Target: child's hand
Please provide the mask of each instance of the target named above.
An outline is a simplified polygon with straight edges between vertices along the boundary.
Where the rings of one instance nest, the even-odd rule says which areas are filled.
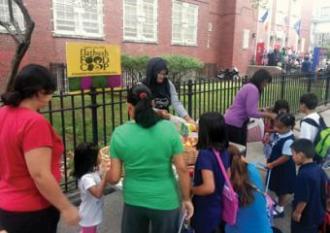
[[[301,218],[301,213],[297,211],[294,211],[292,215],[293,220],[297,222],[300,222]]]
[[[190,200],[188,201],[183,201],[183,207],[186,212],[186,219],[189,220],[193,215],[194,211],[194,207],[191,201]]]
[[[111,163],[109,158],[103,158],[101,163],[100,166],[100,171],[101,175],[105,175],[110,169]]]
[[[272,163],[267,163],[266,166],[268,169],[273,169],[274,167]]]

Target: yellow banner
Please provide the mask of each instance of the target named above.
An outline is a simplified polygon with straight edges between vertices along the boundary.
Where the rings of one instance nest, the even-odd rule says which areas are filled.
[[[118,45],[100,44],[81,43],[67,42],[66,47],[67,74],[68,77],[77,77],[94,76],[117,75],[121,75],[121,65],[120,48]]]

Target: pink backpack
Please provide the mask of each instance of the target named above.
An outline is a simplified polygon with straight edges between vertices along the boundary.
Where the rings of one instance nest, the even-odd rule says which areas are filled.
[[[231,184],[229,179],[225,168],[220,157],[220,153],[214,149],[213,148],[213,153],[214,153],[217,159],[220,168],[223,175],[225,179],[225,184],[223,188],[222,199],[223,207],[222,214],[222,218],[226,223],[230,225],[234,225],[236,222],[237,214],[239,207],[238,195],[237,194],[234,190]]]

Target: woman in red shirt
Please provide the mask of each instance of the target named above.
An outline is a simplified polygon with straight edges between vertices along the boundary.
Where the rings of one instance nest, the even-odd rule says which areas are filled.
[[[38,113],[38,110],[46,106],[52,97],[52,93],[56,90],[56,82],[47,68],[37,65],[30,64],[24,67],[16,77],[13,90],[2,95],[4,106],[0,108],[0,220],[1,224],[5,230],[11,233],[55,233],[59,219],[59,215],[62,214],[65,221],[69,224],[77,224],[79,220],[78,210],[73,206],[61,191],[59,184],[61,178],[60,171],[60,159],[64,149],[62,141],[50,124],[42,115]]]

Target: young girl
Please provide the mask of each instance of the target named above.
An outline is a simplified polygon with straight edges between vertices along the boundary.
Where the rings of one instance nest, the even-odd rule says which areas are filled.
[[[199,127],[197,148],[199,149],[199,152],[195,166],[193,185],[192,192],[194,194],[193,201],[195,212],[192,219],[192,226],[196,233],[211,233],[216,232],[221,224],[221,216],[222,212],[221,201],[223,188],[225,180],[218,163],[215,155],[212,150],[215,149],[219,151],[225,168],[229,168],[229,156],[227,151],[228,141],[226,128],[223,116],[218,113],[204,113],[199,120]]]
[[[275,131],[274,130],[274,120],[267,118],[265,120],[265,134],[263,139],[264,147],[264,152],[266,159],[269,159],[271,153],[272,143],[274,142],[276,135]],[[273,108],[268,111],[271,111],[273,113],[277,114],[277,115],[281,113],[289,113],[290,111],[289,105],[287,101],[285,100],[277,100]]]
[[[284,206],[287,202],[288,194],[292,194],[296,176],[296,172],[295,165],[292,159],[292,153],[290,147],[294,140],[294,136],[292,130],[295,123],[295,119],[293,115],[286,113],[282,113],[278,115],[274,123],[274,129],[277,133],[277,139],[273,143],[272,149],[270,157],[267,161],[267,168],[271,170],[270,183],[270,190],[274,191],[278,198],[278,203],[275,207],[274,217],[284,217]]]
[[[233,225],[226,225],[226,233],[253,233],[257,232],[268,233],[272,233],[270,221],[267,215],[266,200],[264,193],[263,181],[259,172],[255,166],[248,163],[244,157],[240,154],[238,149],[233,146],[229,146],[228,151],[231,158],[231,182],[235,191],[236,191],[239,197],[239,210],[237,216],[237,222]]]
[[[106,174],[109,169],[109,161],[102,162],[101,170],[98,170],[98,167],[101,163],[102,159],[100,156],[98,148],[96,145],[89,143],[82,143],[75,149],[74,158],[74,173],[75,177],[79,179],[78,186],[80,191],[81,199],[81,203],[79,209],[81,219],[80,223],[81,229],[81,233],[97,233],[97,226],[102,222],[103,214],[103,200],[102,198],[104,189],[107,183],[106,180]]]

